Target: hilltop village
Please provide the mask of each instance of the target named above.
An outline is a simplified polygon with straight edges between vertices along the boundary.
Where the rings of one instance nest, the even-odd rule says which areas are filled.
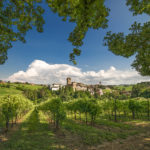
[[[93,85],[88,85],[81,83],[76,82],[72,82],[71,78],[69,76],[66,80],[67,84],[66,82],[66,85],[63,86],[62,84],[55,84],[55,83],[50,86],[50,88],[52,91],[56,91],[64,87],[72,87],[73,91],[88,91],[92,94],[90,95],[94,95],[96,93],[101,96],[102,94],[103,96],[103,90],[100,88],[101,84],[101,83]]]

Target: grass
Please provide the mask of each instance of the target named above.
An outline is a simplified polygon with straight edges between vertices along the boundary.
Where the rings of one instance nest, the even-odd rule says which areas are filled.
[[[40,85],[34,85],[19,83],[20,84],[13,83],[9,83],[10,88],[9,86],[9,88],[5,87],[1,87],[3,86],[2,84],[0,87],[0,96],[11,95],[22,94],[22,91],[15,88],[20,87],[25,87],[23,88],[28,89],[34,90],[44,87]],[[8,83],[7,83],[5,84],[4,85],[5,86],[7,86]]]
[[[9,136],[7,141],[0,143],[0,150],[67,150],[64,145],[60,145],[57,141],[58,140],[52,130],[50,130],[49,126],[41,113],[38,113],[34,111],[32,111],[27,117],[24,122],[20,125],[18,130],[10,136]]]
[[[14,88],[10,88],[0,87],[0,96],[11,95],[21,94],[22,92]]]
[[[7,140],[0,142],[0,150],[69,150],[74,149],[80,150],[87,149],[87,150],[92,146],[96,147],[105,143],[116,141],[118,141],[122,144],[122,140],[127,139],[127,137],[132,136],[136,136],[140,133],[142,133],[146,132],[146,129],[144,128],[141,129],[130,124],[134,123],[133,121],[129,124],[104,120],[101,119],[97,120],[94,126],[86,125],[85,126],[85,122],[77,120],[75,121],[69,118],[65,120],[62,124],[60,129],[56,131],[53,126],[48,123],[47,118],[41,111],[38,112],[34,110],[33,110],[27,114],[21,124],[17,127],[16,131],[11,132],[6,136]],[[136,123],[138,122],[139,123],[141,121],[135,121]]]
[[[99,122],[97,121],[94,127],[90,126],[91,125],[86,125],[82,122],[83,123],[77,123],[74,121],[69,119],[63,123],[63,127],[66,131],[67,130],[73,134],[77,135],[81,139],[84,144],[89,145],[96,145],[104,142],[111,141],[118,139],[126,139],[128,136],[138,134],[138,132],[134,130],[131,130],[133,126],[121,123],[117,123],[103,120],[102,122],[102,120]]]
[[[124,130],[129,130],[133,128],[133,126],[131,126],[131,125],[120,122],[109,121],[107,120],[97,119],[96,122],[96,124],[105,126],[114,128],[117,127]]]
[[[123,90],[127,91],[132,91],[132,89],[133,85],[124,85],[126,86],[122,85],[117,85],[119,86],[114,86],[117,88],[121,90],[125,89]]]
[[[94,145],[102,143],[104,141],[109,140],[107,141],[112,141],[112,140],[117,138],[117,135],[114,133],[107,131],[103,131],[99,129],[89,126],[83,124],[79,124],[71,120],[68,120],[63,123],[63,128],[67,130],[73,134],[75,134],[75,135],[80,137],[78,138],[82,140],[81,141],[85,144],[90,145]]]
[[[25,88],[28,89],[34,90],[42,88],[44,86],[33,84],[34,85],[30,84],[26,84],[20,83],[18,84],[14,83],[9,84],[13,87],[17,87],[20,86]]]

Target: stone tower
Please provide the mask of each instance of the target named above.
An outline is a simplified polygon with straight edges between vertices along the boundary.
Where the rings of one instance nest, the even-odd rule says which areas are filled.
[[[72,82],[73,91],[76,91],[77,85],[77,83],[76,82]]]
[[[71,78],[69,76],[67,79],[67,85],[71,85]]]

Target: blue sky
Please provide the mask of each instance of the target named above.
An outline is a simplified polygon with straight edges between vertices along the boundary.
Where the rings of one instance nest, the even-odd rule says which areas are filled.
[[[72,46],[70,42],[67,41],[69,34],[74,28],[75,24],[67,22],[62,22],[60,17],[52,12],[50,10],[47,5],[43,3],[43,7],[46,9],[44,16],[46,22],[44,26],[44,33],[39,33],[34,29],[28,32],[26,36],[26,44],[20,43],[22,42],[17,42],[13,44],[13,48],[9,50],[8,55],[8,59],[4,65],[0,65],[0,79],[9,77],[12,74],[21,70],[26,70],[31,63],[35,60],[42,60],[50,64],[66,64],[73,65],[69,60],[69,54],[72,50]],[[134,56],[128,59],[118,56],[116,56],[109,51],[108,52],[108,48],[103,46],[103,38],[106,34],[107,31],[112,30],[112,32],[124,32],[127,34],[130,26],[136,21],[144,23],[150,18],[146,15],[132,16],[132,13],[128,9],[123,0],[106,0],[106,5],[111,9],[110,14],[108,18],[109,19],[108,28],[104,30],[103,29],[95,30],[90,29],[87,34],[84,40],[84,44],[82,47],[82,52],[81,56],[76,59],[78,64],[76,67],[80,68],[84,71],[92,70],[97,71],[103,69],[105,70],[113,66],[118,69],[125,70],[131,68],[130,65],[134,59]]]

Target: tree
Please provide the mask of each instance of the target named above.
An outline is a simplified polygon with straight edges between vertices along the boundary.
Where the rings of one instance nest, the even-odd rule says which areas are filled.
[[[107,32],[106,36],[104,38],[104,45],[107,46],[108,46],[109,50],[115,54],[115,55],[119,55],[127,58],[135,54],[136,54],[136,57],[133,63],[132,62],[132,67],[134,67],[142,76],[150,75],[150,67],[149,69],[150,63],[150,20],[142,25],[141,24],[136,22],[132,25],[130,29],[131,33],[125,36],[124,33],[120,32],[121,33],[111,33],[111,31]],[[129,10],[133,12],[133,15],[136,15],[144,13],[150,15],[150,7],[149,0],[127,0],[127,5],[130,6]]]
[[[20,41],[25,42],[25,36],[27,32],[35,26],[38,32],[42,32],[43,28],[44,20],[42,16],[44,12],[44,10],[40,4],[43,0],[0,0],[0,23],[0,64],[6,63],[7,55],[7,51],[12,47],[12,43],[16,41]],[[70,34],[68,39],[75,47],[70,55],[70,59],[75,65],[76,63],[75,56],[79,56],[81,54],[81,50],[79,49],[83,44],[83,40],[89,28],[96,29],[102,28],[106,28],[108,23],[107,17],[109,14],[109,10],[104,4],[105,0],[52,0],[45,0],[46,2],[53,12],[58,14],[62,19],[63,21],[67,21],[75,23],[76,25],[74,29]],[[128,57],[136,53],[137,53],[136,59],[132,66],[143,75],[150,75],[149,67],[150,63],[149,58],[149,41],[150,23],[148,22],[143,25],[136,23],[132,25],[131,29],[132,33],[127,36],[126,37],[123,33],[113,34],[112,35],[110,31],[105,38],[105,45],[108,45],[109,49],[114,53],[121,56]],[[149,15],[150,13],[150,9],[149,0],[127,0],[127,5],[131,7],[129,10],[133,12],[134,15],[145,13]]]
[[[137,100],[139,99],[131,99],[130,98],[128,107],[129,109],[132,113],[132,118],[135,119],[135,117],[136,113],[140,111],[141,109],[142,111],[142,108],[139,101]]]
[[[0,47],[0,64],[3,64],[7,58],[7,52],[12,46],[12,42],[16,41],[20,41],[25,42],[25,38],[24,38],[28,30],[32,29],[35,26],[38,32],[42,32],[43,31],[43,27],[44,21],[42,15],[44,13],[44,9],[40,6],[39,5],[42,0],[22,0],[24,1],[18,0],[1,0],[0,3]]]
[[[50,120],[51,119],[52,119],[57,130],[59,128],[61,123],[63,122],[66,117],[66,113],[64,108],[64,104],[63,104],[61,99],[57,98],[49,100],[44,103],[42,103],[42,104],[38,106],[38,109],[43,111],[44,112],[48,114]]]
[[[0,103],[1,101],[0,108],[0,114],[2,114],[2,118],[4,118],[6,130],[7,133],[9,126],[11,120],[12,123],[12,127],[15,120],[15,124],[17,120],[21,115],[23,115],[27,113],[27,111],[28,111],[33,108],[33,103],[31,102],[27,99],[22,96],[16,95],[7,95],[5,96],[0,98]]]
[[[43,28],[44,20],[42,16],[44,12],[44,10],[40,4],[44,0],[1,0],[0,3],[0,23],[1,21],[0,28],[0,64],[6,63],[5,62],[7,58],[7,52],[12,46],[12,42],[16,41],[20,41],[25,42],[25,36],[27,32],[28,31],[34,27],[36,27],[36,28],[38,32],[42,32]],[[109,21],[105,18],[108,16],[109,9],[105,7],[104,2],[106,0],[69,0],[65,1],[61,0],[46,0],[46,1],[48,5],[54,13],[58,13],[58,15],[63,18],[61,19],[64,21],[74,22],[76,25],[74,29],[70,34],[69,38],[68,39],[72,44],[75,47],[70,55],[70,60],[76,65],[75,56],[79,56],[81,51],[80,52],[79,47],[83,45],[83,40],[89,28],[97,29],[100,28],[106,28],[107,26],[107,21]]]
[[[150,7],[149,0],[127,0],[126,5],[131,7],[128,9],[133,12],[133,15],[136,15],[144,13],[149,14],[150,14]]]
[[[146,89],[143,93],[142,91],[141,96],[144,96],[142,97],[147,98],[147,112],[148,120],[150,120],[150,100],[149,102],[150,96],[150,88]]]
[[[140,97],[141,92],[142,88],[143,87],[139,84],[135,85],[132,87],[131,97],[133,98],[138,97]]]
[[[91,99],[89,102],[89,114],[91,118],[91,125],[94,125],[94,122],[97,116],[101,111],[101,107],[100,107],[95,99]]]
[[[112,102],[113,106],[112,109],[115,114],[114,119],[115,122],[117,122],[117,112],[119,100],[118,102],[119,98],[120,100],[120,95],[118,91],[113,91],[115,92],[110,93],[110,98],[112,99],[113,103]]]
[[[144,90],[141,94],[142,97],[146,98],[150,98],[150,88],[148,88]]]

